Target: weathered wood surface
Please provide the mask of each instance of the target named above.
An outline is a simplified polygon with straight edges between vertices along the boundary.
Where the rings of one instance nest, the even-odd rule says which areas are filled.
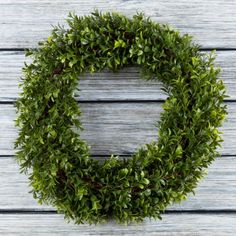
[[[92,100],[97,101],[101,100],[105,101],[116,100],[123,100],[121,101],[130,100],[162,100],[166,99],[166,95],[162,92],[160,82],[154,81],[145,81],[140,78],[139,69],[134,67],[122,69],[120,72],[115,73],[109,72],[89,74],[80,78],[80,83],[79,87],[80,91],[80,96],[78,99],[78,93],[74,92],[77,99],[83,101],[87,101]],[[22,76],[21,69],[25,61],[24,52],[8,51],[9,52],[0,51],[0,101],[15,101],[18,95],[21,90],[18,88],[19,78]],[[230,97],[225,100],[229,100],[236,99],[236,82],[235,78],[236,68],[236,51],[219,51],[217,54],[216,65],[221,67],[222,70],[220,78],[223,79],[227,88],[227,93]]]
[[[155,126],[156,123],[162,110],[160,102],[149,102],[115,103],[108,103],[104,102],[92,103],[87,102],[80,104],[82,113],[81,119],[84,129],[81,134],[81,137],[87,141],[91,147],[91,154],[96,155],[102,155],[117,154],[126,155],[134,152],[136,148],[149,142],[156,139],[158,130]],[[5,104],[0,104],[0,153],[3,155],[14,155],[13,145],[14,141],[17,136],[16,128],[14,126],[14,121],[16,117],[16,113],[13,105]],[[223,133],[224,142],[219,150],[224,155],[236,155],[236,103],[232,102],[227,102],[229,114],[225,123],[220,129]]]
[[[185,0],[172,1],[168,0],[149,0],[145,1],[135,0],[92,0],[88,1],[80,0],[40,0],[5,0],[0,2],[0,170],[0,235],[51,235],[143,235],[235,235],[236,229],[236,107],[236,1],[230,0],[195,0],[191,1]],[[140,225],[122,226],[111,223],[103,225],[91,226],[87,225],[77,226],[64,223],[63,216],[55,214],[50,206],[39,206],[28,192],[27,177],[18,173],[18,167],[14,159],[13,144],[17,134],[14,127],[15,111],[12,104],[16,99],[20,91],[17,87],[24,59],[22,48],[37,47],[37,41],[47,38],[50,33],[51,25],[55,25],[59,22],[65,24],[65,18],[70,10],[80,15],[88,14],[96,8],[103,11],[115,10],[129,16],[142,11],[153,20],[164,23],[169,23],[182,32],[193,34],[195,42],[200,43],[203,49],[216,48],[218,56],[216,63],[222,67],[221,77],[225,82],[230,96],[227,100],[229,115],[227,120],[221,129],[224,133],[224,139],[223,148],[219,150],[224,156],[216,160],[209,169],[209,174],[200,184],[196,191],[196,196],[190,195],[189,199],[180,204],[169,207],[169,213],[164,215],[164,221],[147,221]],[[83,114],[82,119],[85,130],[82,137],[87,139],[92,148],[92,155],[107,155],[111,153],[130,154],[140,145],[146,143],[155,138],[157,134],[153,123],[158,119],[161,110],[161,102],[152,102],[167,99],[160,89],[160,83],[153,81],[146,82],[139,79],[138,68],[128,68],[116,74],[104,72],[91,75],[81,78],[80,87],[81,91],[79,101],[87,101],[81,104]]]
[[[174,210],[178,211],[187,210],[212,210],[236,210],[236,169],[236,156],[223,156],[225,157],[220,157],[209,167],[209,173],[200,183],[195,195],[189,194],[188,200],[184,201],[180,204],[177,204],[168,208],[170,210]],[[42,206],[37,204],[36,200],[33,199],[32,194],[28,193],[30,189],[28,186],[28,181],[27,176],[19,173],[19,168],[14,157],[0,157],[0,177],[1,181],[0,190],[0,210],[7,210],[12,209],[20,211],[20,210],[41,211],[53,210],[52,207],[44,205]]]
[[[131,16],[137,12],[144,12],[154,20],[158,22],[167,23],[171,24],[182,31],[189,33],[195,36],[196,41],[204,47],[232,48],[236,48],[236,40],[235,42],[236,33],[235,29],[236,11],[236,1],[212,0],[205,1],[203,0],[195,0],[191,1],[185,0],[172,1],[160,0],[156,1],[150,0],[143,1],[137,0],[98,0],[79,0],[72,0],[68,1],[62,0],[42,0],[38,1],[32,0],[5,0],[0,2],[0,33],[1,37],[0,44],[0,48],[13,48],[34,47],[38,41],[48,36],[51,29],[51,25],[55,25],[59,22],[65,24],[64,19],[68,14],[69,11],[73,11],[80,15],[89,14],[96,8],[103,11],[118,11],[129,16]]]
[[[78,226],[71,223],[67,225],[64,221],[62,215],[48,214],[27,214],[23,215],[15,214],[0,214],[0,234],[4,236],[20,235],[25,236],[37,235],[52,236],[65,235],[74,236],[105,235],[109,236],[114,235],[121,236],[119,235],[129,236],[133,235],[152,236],[159,236],[182,235],[196,236],[215,235],[213,236],[235,235],[236,229],[236,214],[208,214],[174,213],[165,215],[164,216],[162,221],[147,220],[141,224],[133,224],[128,226],[118,225],[112,222],[108,224],[90,225],[86,224]]]

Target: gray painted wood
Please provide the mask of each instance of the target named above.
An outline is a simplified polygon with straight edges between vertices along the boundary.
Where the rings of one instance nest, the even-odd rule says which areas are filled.
[[[200,181],[199,185],[195,192],[195,196],[190,193],[187,200],[169,207],[168,209],[177,211],[188,210],[236,210],[236,156],[226,156],[218,158],[210,167],[208,175],[204,179]],[[19,173],[19,167],[14,157],[0,157],[0,177],[1,181],[0,190],[0,210],[10,210],[12,209],[20,211],[20,210],[41,211],[53,210],[52,207],[44,205],[38,205],[36,201],[29,192],[31,188],[28,185],[28,180],[26,175]]]
[[[112,103],[101,102],[97,103],[81,103],[82,116],[81,119],[84,129],[80,136],[87,141],[91,147],[91,153],[95,155],[120,154],[126,155],[131,153],[141,145],[143,145],[157,138],[157,129],[154,125],[159,118],[160,113],[162,112],[161,103],[157,102],[151,103],[142,102],[122,103]],[[0,153],[3,155],[14,155],[13,145],[17,134],[14,124],[14,120],[16,117],[14,105],[0,104]],[[224,132],[223,136],[224,140],[223,147],[219,150],[221,154],[228,155],[236,154],[236,103],[232,102],[227,102],[229,115],[223,126],[219,129]]]
[[[80,78],[80,96],[78,99],[78,92],[75,91],[75,95],[77,99],[81,100],[155,100],[166,99],[166,96],[161,89],[161,83],[157,81],[145,81],[140,78],[139,69],[134,67],[126,68],[117,73],[107,72],[101,73],[87,74],[87,76]],[[19,79],[22,76],[21,71],[25,58],[23,52],[18,52],[14,51],[8,52],[2,51],[4,52],[0,52],[0,101],[15,101],[20,91],[18,87]],[[230,97],[227,99],[236,99],[236,51],[219,51],[215,66],[220,66],[222,70],[220,78],[223,79],[227,88],[227,92]]]
[[[163,23],[168,23],[179,29],[184,33],[189,33],[195,36],[196,41],[206,47],[235,48],[236,26],[235,21],[236,1],[212,0],[205,1],[203,0],[192,0],[194,1],[182,0],[175,1],[167,0],[161,0],[157,1],[149,0],[144,1],[136,0],[111,0],[92,0],[88,1],[84,0],[53,0],[55,1],[45,0],[38,1],[32,0],[6,0],[0,2],[0,33],[1,37],[0,44],[0,48],[19,48],[36,46],[37,41],[41,40],[48,36],[51,29],[51,25],[55,25],[59,22],[64,24],[64,19],[67,15],[69,11],[74,11],[80,15],[88,14],[96,8],[103,11],[119,11],[126,15],[131,16],[137,12],[143,11],[155,21]]]
[[[82,225],[66,224],[63,220],[63,215],[41,214],[28,214],[24,215],[4,214],[0,214],[0,234],[4,236],[10,236],[14,235],[21,236],[30,236],[32,235],[37,236],[41,235],[48,236],[85,236],[92,235],[96,236],[105,235],[109,236],[114,235],[118,236],[122,235],[127,236],[135,235],[150,236],[158,236],[156,235],[165,236],[178,236],[182,235],[198,236],[213,235],[218,236],[235,235],[236,229],[236,214],[190,214],[183,213],[181,214],[170,214],[164,215],[162,221],[146,220],[143,224],[119,225],[113,222],[108,224],[90,225],[86,224]]]
[[[0,235],[28,235],[70,235],[160,235],[235,235],[236,229],[236,155],[236,140],[235,136],[236,122],[236,102],[229,102],[229,116],[223,127],[225,141],[220,153],[229,155],[216,160],[209,169],[209,174],[200,184],[196,192],[196,196],[190,196],[188,200],[179,205],[169,207],[176,213],[166,214],[163,221],[146,221],[139,225],[122,226],[112,223],[97,226],[65,224],[62,215],[52,214],[44,211],[53,209],[49,206],[38,206],[32,197],[27,186],[27,177],[19,174],[18,167],[13,158],[3,155],[14,155],[13,143],[17,134],[13,124],[15,113],[12,105],[0,104]],[[119,11],[128,16],[132,16],[137,11],[143,11],[154,20],[158,22],[169,23],[184,33],[189,33],[195,36],[194,41],[201,44],[203,48],[217,48],[236,49],[236,2],[231,0],[195,0],[191,1],[185,0],[172,1],[168,0],[155,1],[151,0],[142,1],[138,0],[92,0],[88,1],[80,0],[43,0],[39,1],[31,0],[5,0],[0,2],[0,50],[0,79],[0,102],[11,102],[15,100],[19,91],[17,86],[21,68],[24,60],[23,52],[9,51],[3,49],[35,47],[38,41],[46,38],[50,33],[51,25],[55,25],[59,22],[65,24],[64,20],[69,11],[74,11],[80,15],[88,14],[95,8],[103,11],[114,10]],[[134,151],[139,145],[148,142],[157,135],[153,123],[158,118],[161,111],[160,103],[136,102],[134,100],[162,100],[166,98],[160,90],[160,84],[155,82],[145,82],[138,79],[139,74],[137,68],[130,68],[115,74],[105,72],[100,74],[88,75],[81,80],[81,95],[80,100],[123,100],[119,103],[82,103],[83,119],[85,130],[83,136],[92,145],[92,154],[101,154],[116,153],[127,154]],[[225,81],[231,101],[236,100],[235,74],[236,70],[236,51],[218,51],[217,63],[224,68],[221,77]],[[188,213],[180,213],[181,210],[191,211]],[[132,99],[134,103],[124,103]],[[196,209],[203,212],[196,214]]]

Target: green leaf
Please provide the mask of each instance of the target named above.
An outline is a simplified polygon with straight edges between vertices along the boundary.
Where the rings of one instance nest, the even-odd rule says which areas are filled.
[[[181,156],[183,152],[182,146],[179,144],[177,147],[175,152],[177,156]]]
[[[151,182],[146,178],[144,178],[141,180],[142,184],[147,185]]]
[[[126,44],[123,40],[119,39],[118,41],[115,41],[114,45],[114,49],[115,49],[119,47],[125,47],[126,45]]]
[[[89,42],[87,39],[81,38],[81,44],[83,45],[87,45]]]

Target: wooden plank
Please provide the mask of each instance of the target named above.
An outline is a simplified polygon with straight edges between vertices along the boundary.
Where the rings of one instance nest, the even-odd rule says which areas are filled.
[[[162,112],[161,103],[157,102],[145,103],[147,102],[117,103],[112,103],[100,102],[98,103],[81,103],[82,116],[81,119],[85,130],[81,133],[81,137],[87,141],[91,147],[91,154],[98,155],[117,154],[128,155],[141,145],[143,145],[157,138],[157,129],[154,125],[159,118],[160,113]],[[17,134],[16,130],[14,127],[14,120],[16,117],[14,105],[2,104],[0,106],[0,155],[14,155],[13,144]],[[232,155],[236,154],[236,103],[227,101],[229,114],[227,120],[220,129],[220,130],[224,132],[223,138],[224,138],[223,148],[219,150],[223,155]]]
[[[156,138],[157,130],[154,125],[156,120],[158,120],[160,112],[162,111],[160,103],[112,103],[108,104],[104,103],[88,103],[80,105],[83,113],[82,120],[85,130],[81,135],[92,147],[91,152],[94,154],[104,155],[113,153],[126,155],[131,153],[140,145],[147,143]],[[13,147],[13,143],[17,135],[13,121],[15,118],[15,110],[12,105],[6,105],[4,104],[0,106],[0,153],[3,155],[10,155],[14,154]],[[221,153],[227,155],[236,154],[235,121],[236,116],[235,103],[229,103],[229,116],[222,129],[224,133],[224,137],[225,141],[222,148]]]
[[[177,211],[188,210],[236,210],[236,156],[226,156],[219,158],[210,166],[208,175],[200,182],[195,195],[190,194],[187,200],[169,207],[168,209]],[[36,201],[29,192],[31,188],[28,185],[28,181],[27,176],[19,173],[19,167],[14,158],[12,157],[0,157],[0,177],[1,181],[0,190],[0,210],[9,210],[13,209],[19,211],[31,210],[32,211],[42,211],[53,210],[52,207],[44,205],[38,205]]]
[[[137,12],[143,11],[155,21],[163,23],[168,23],[179,29],[185,33],[189,33],[195,36],[196,41],[205,47],[222,48],[229,48],[236,47],[235,17],[236,5],[236,1],[212,0],[207,1],[201,0],[195,0],[191,1],[185,0],[174,1],[168,0],[161,0],[157,1],[149,0],[145,1],[133,0],[129,1],[123,0],[115,0],[111,1],[105,0],[92,0],[88,1],[82,0],[53,0],[55,1],[45,0],[38,1],[32,0],[6,0],[0,2],[0,36],[1,34],[0,48],[19,48],[32,47],[36,46],[37,41],[41,40],[48,36],[51,29],[51,25],[55,25],[59,23],[65,24],[64,19],[68,14],[69,11],[73,11],[80,15],[88,14],[96,8],[103,11],[118,11],[130,17]]]
[[[81,235],[79,236],[92,235],[105,235],[109,236],[116,235],[125,235],[123,236],[140,235],[156,236],[159,235],[163,236],[172,235],[201,235],[199,236],[212,235],[220,236],[229,235],[235,235],[236,227],[236,214],[214,214],[216,215],[208,214],[189,214],[184,213],[180,214],[165,214],[162,221],[146,220],[141,224],[119,225],[113,222],[106,224],[91,225],[87,224],[79,225],[75,225],[72,223],[65,223],[62,215],[48,214],[0,214],[0,231],[1,235],[6,236],[19,235],[30,236],[32,235],[37,236],[41,235],[48,236],[60,236],[65,235],[74,236]]]
[[[130,67],[122,70],[118,73],[107,72],[101,73],[88,74],[80,79],[80,98],[78,98],[78,93],[74,92],[77,99],[83,101],[94,100],[98,101],[113,100],[120,100],[124,101],[131,100],[162,100],[166,99],[166,95],[161,91],[161,83],[157,81],[145,81],[139,78],[140,75],[137,67]],[[0,52],[0,101],[15,101],[20,91],[18,87],[19,79],[21,75],[21,68],[25,59],[23,52],[9,51],[11,52]],[[216,65],[222,67],[221,79],[223,79],[227,88],[227,92],[230,97],[227,99],[236,99],[236,81],[235,77],[236,69],[236,51],[217,51],[218,55]]]

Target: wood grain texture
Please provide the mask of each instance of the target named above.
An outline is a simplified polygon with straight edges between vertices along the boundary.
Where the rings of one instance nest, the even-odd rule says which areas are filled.
[[[139,68],[135,67],[123,68],[119,73],[108,72],[89,74],[80,78],[79,92],[80,96],[78,98],[78,91],[75,91],[75,97],[81,101],[107,101],[116,100],[125,101],[146,100],[144,101],[153,100],[165,100],[166,96],[161,89],[161,83],[157,81],[145,81],[140,78]],[[18,95],[21,90],[18,87],[19,82],[21,75],[22,77],[21,70],[25,60],[24,53],[14,51],[8,52],[0,52],[0,101],[15,101]],[[219,78],[223,79],[227,88],[227,93],[230,97],[225,100],[236,100],[236,51],[219,51],[217,53],[216,66],[219,66],[223,69]]]
[[[134,235],[151,236],[162,235],[188,235],[192,236],[199,235],[235,235],[236,229],[236,106],[236,5],[236,1],[230,0],[180,0],[176,1],[170,0],[88,0],[53,0],[1,0],[0,6],[0,154],[0,236],[37,236],[42,235],[46,236],[121,235],[129,236]],[[209,173],[200,183],[196,191],[196,196],[190,195],[188,200],[168,208],[171,212],[163,216],[163,221],[146,220],[142,225],[133,224],[128,226],[118,225],[112,222],[95,226],[91,226],[87,224],[77,226],[65,223],[62,215],[53,213],[54,209],[50,206],[39,206],[29,192],[27,176],[19,173],[19,168],[13,157],[8,155],[14,155],[13,144],[18,133],[14,127],[15,109],[11,103],[15,101],[20,91],[18,85],[25,54],[17,49],[36,47],[38,42],[48,37],[53,25],[60,23],[65,24],[65,19],[69,11],[73,11],[79,15],[90,14],[95,8],[102,11],[118,11],[128,16],[142,11],[154,21],[169,24],[185,33],[191,33],[194,37],[194,42],[201,44],[201,49],[228,49],[224,51],[217,51],[218,56],[216,64],[222,67],[221,77],[227,86],[229,98],[227,100],[229,115],[222,128],[224,141],[221,154],[228,155],[217,159],[209,169]],[[97,73],[82,77],[80,83],[80,95],[75,91],[76,98],[80,101],[89,101],[81,104],[83,114],[82,119],[85,130],[82,135],[92,147],[91,151],[92,155],[107,155],[113,153],[128,155],[141,145],[145,144],[157,137],[157,130],[154,125],[161,111],[161,102],[152,102],[165,100],[166,96],[161,92],[161,83],[153,81],[146,82],[139,79],[138,68],[126,68],[115,74],[109,72]]]
[[[195,196],[190,193],[187,200],[169,207],[168,210],[182,211],[185,210],[219,210],[236,210],[236,156],[225,156],[219,158],[210,166],[208,175],[201,181],[196,191]],[[29,192],[31,189],[28,185],[28,180],[26,175],[19,173],[19,167],[14,157],[0,157],[0,177],[1,181],[0,190],[0,210],[11,210],[24,211],[28,210],[33,211],[41,211],[54,210],[52,207],[44,205],[38,205],[36,201]]]
[[[82,225],[66,224],[63,219],[63,215],[41,214],[26,214],[24,215],[0,214],[0,234],[4,236],[20,235],[25,236],[30,236],[32,235],[37,236],[41,235],[48,236],[89,236],[93,235],[95,236],[106,235],[108,236],[119,235],[129,236],[133,235],[152,236],[178,236],[182,236],[186,235],[195,236],[195,235],[199,236],[212,235],[216,236],[235,235],[236,227],[236,214],[214,214],[216,215],[208,214],[189,214],[184,213],[180,214],[165,214],[162,221],[147,220],[141,224],[132,224],[127,226],[123,225],[118,225],[113,222],[108,223],[110,224],[90,225],[86,224]]]
[[[163,23],[168,23],[179,29],[184,33],[189,33],[195,36],[195,40],[204,47],[219,48],[236,48],[236,43],[235,39],[236,35],[236,14],[236,2],[231,0],[210,0],[206,1],[202,0],[180,0],[176,1],[168,0],[161,0],[157,1],[149,0],[144,1],[136,0],[98,0],[69,0],[53,0],[55,1],[45,0],[38,1],[32,0],[5,0],[0,2],[0,33],[1,37],[0,44],[0,48],[19,48],[32,47],[36,46],[37,41],[41,40],[47,37],[51,29],[51,25],[56,25],[58,22],[64,24],[64,20],[69,11],[73,11],[80,15],[88,14],[96,8],[103,11],[118,11],[130,17],[137,12],[143,12],[153,20]]]
[[[105,103],[107,102],[89,103],[81,103],[82,118],[81,119],[84,129],[80,136],[87,141],[91,147],[91,154],[96,155],[104,155],[115,154],[128,155],[136,150],[141,145],[148,143],[153,140],[157,139],[157,134],[158,130],[155,126],[161,112],[162,112],[161,103],[157,102],[145,103],[147,102],[117,103]],[[14,120],[16,117],[16,112],[13,105],[4,104],[0,104],[0,151],[1,155],[14,155],[13,144],[17,136],[16,130],[14,126]],[[223,147],[218,150],[224,155],[236,155],[236,103],[232,102],[227,102],[229,115],[223,126],[219,129],[224,132],[223,136],[224,140]]]

